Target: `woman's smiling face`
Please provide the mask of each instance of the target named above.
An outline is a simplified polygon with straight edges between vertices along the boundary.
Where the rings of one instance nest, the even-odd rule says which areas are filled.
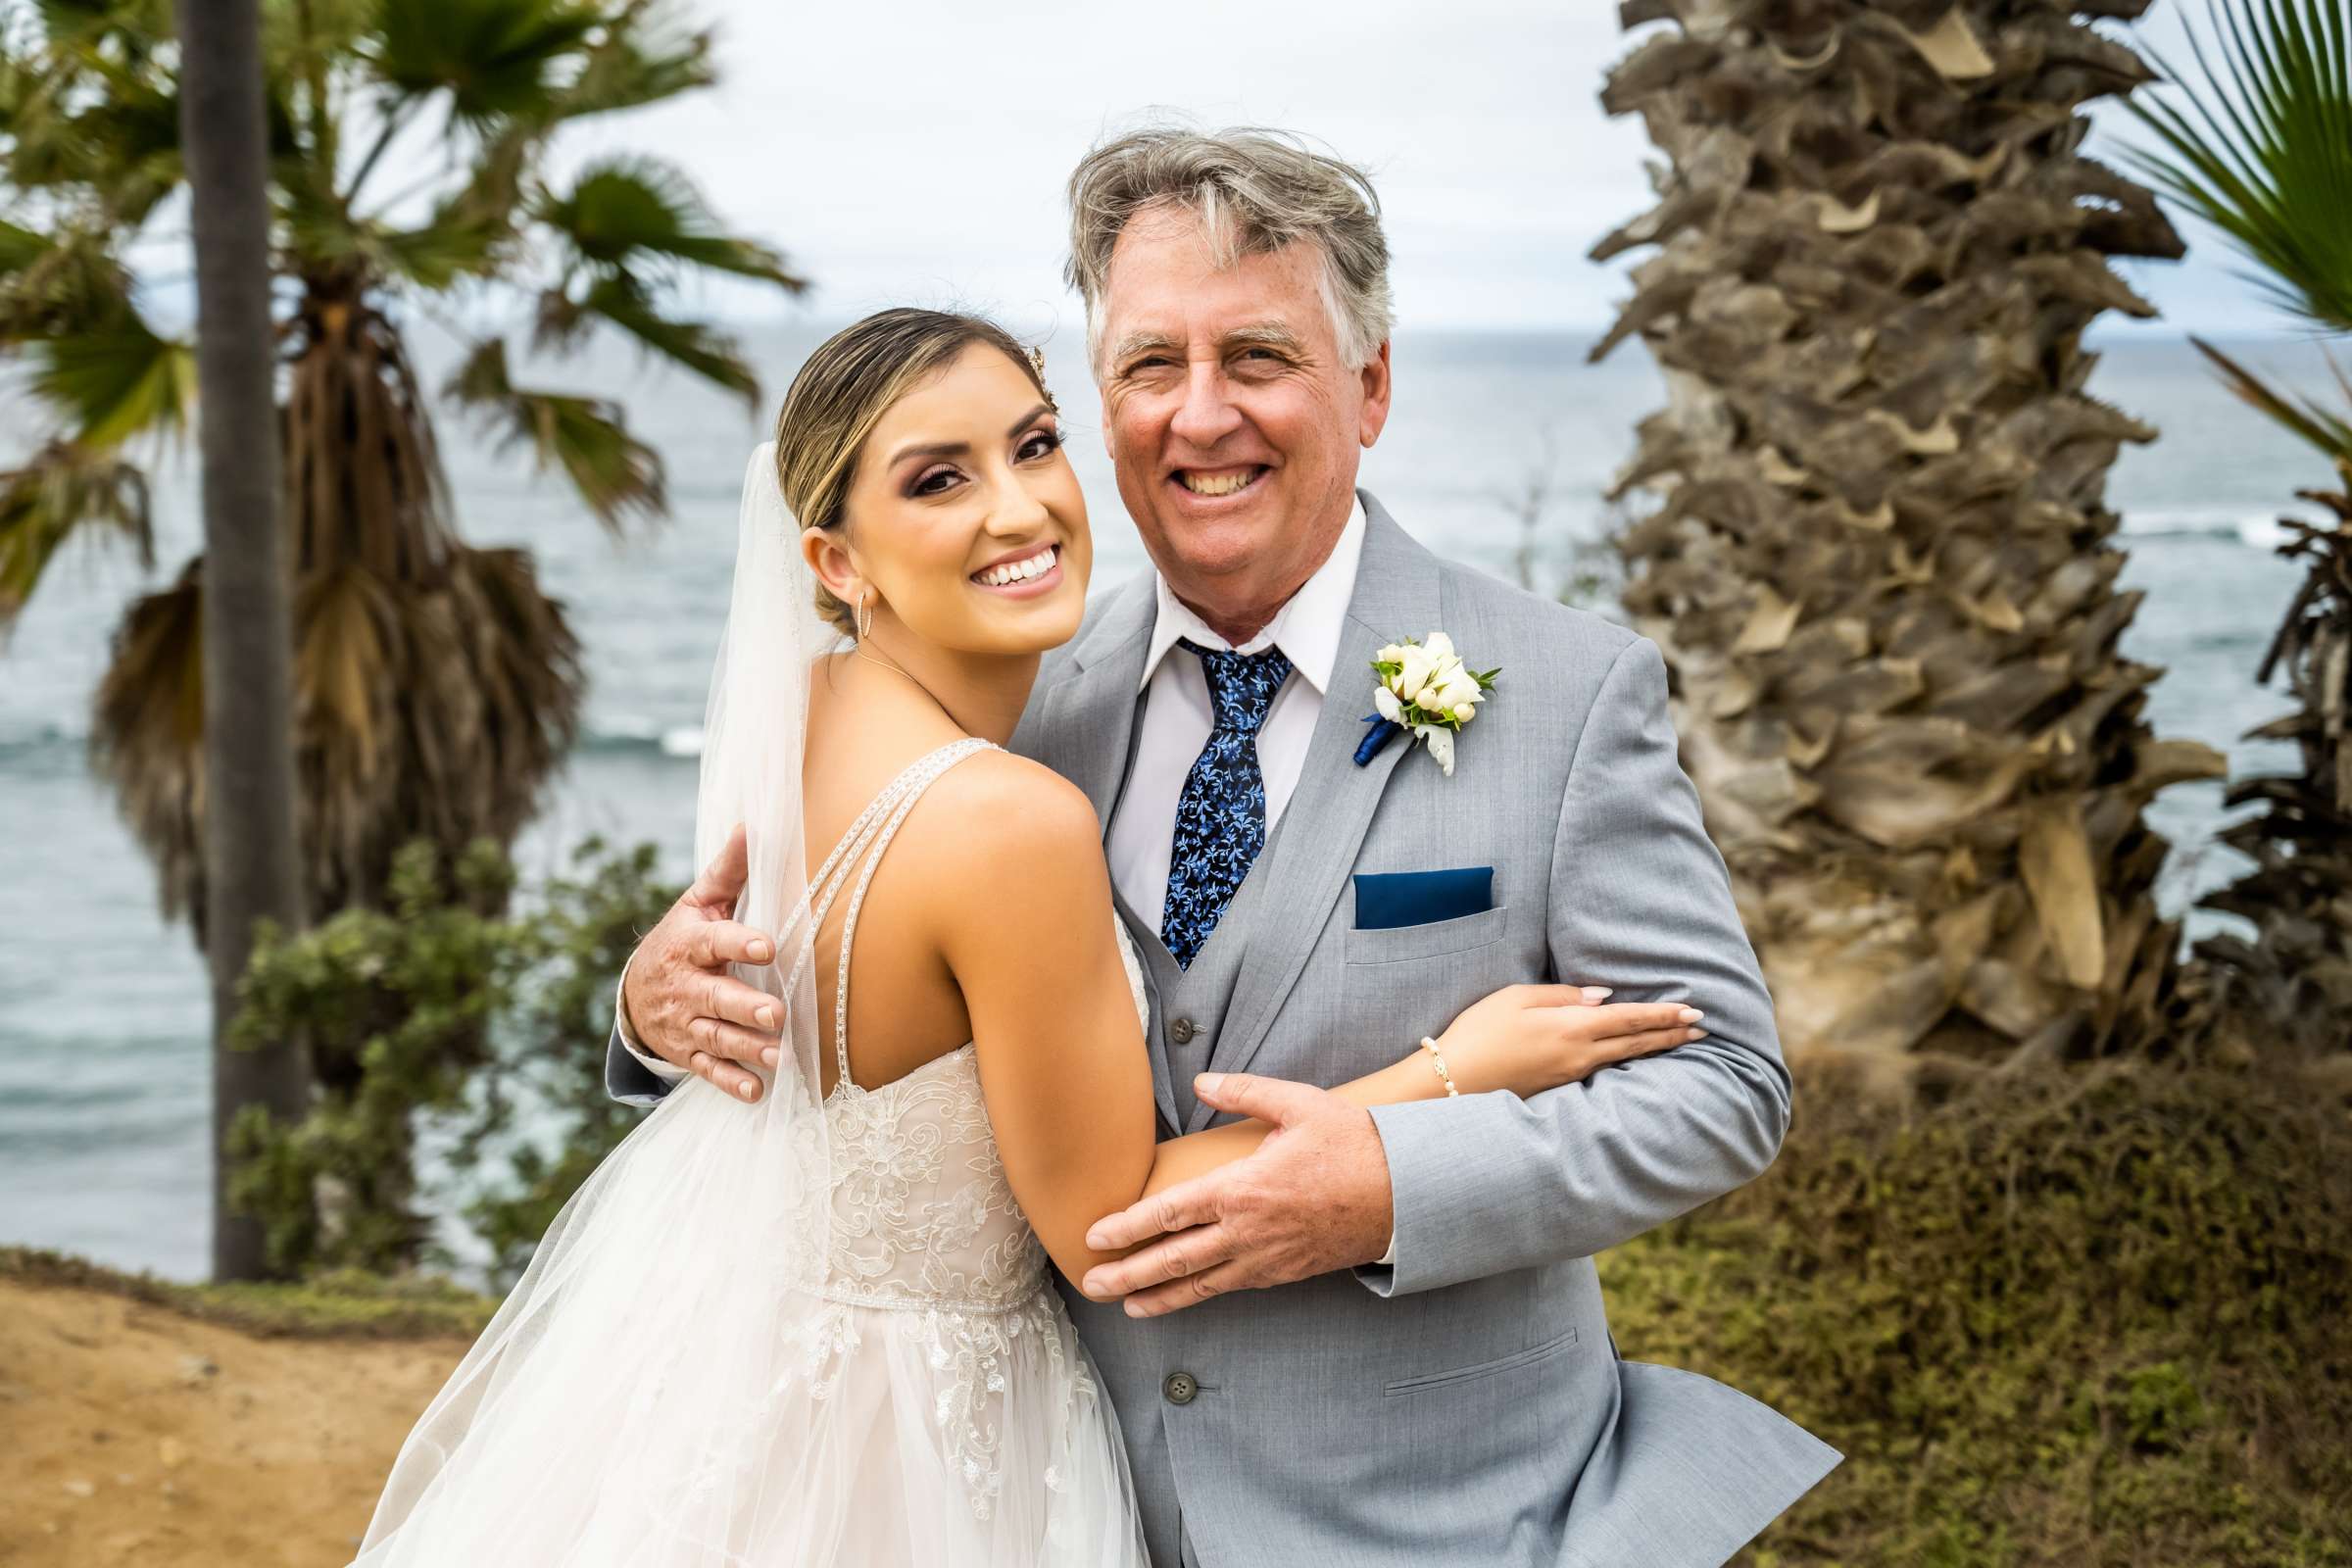
[[[954,652],[983,655],[1033,654],[1068,641],[1081,623],[1091,566],[1091,539],[1083,495],[1062,447],[1057,417],[1027,373],[992,345],[976,342],[884,412],[863,442],[844,509],[846,528],[804,536],[813,569],[853,608],[861,590],[869,595],[877,624],[893,619],[913,636]]]

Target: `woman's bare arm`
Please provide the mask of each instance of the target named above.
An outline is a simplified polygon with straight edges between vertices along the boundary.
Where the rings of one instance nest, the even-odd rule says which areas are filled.
[[[1702,1038],[1697,1011],[1680,1004],[1601,1004],[1576,986],[1522,985],[1504,988],[1464,1010],[1436,1042],[1453,1084],[1463,1095],[1500,1090],[1527,1096],[1589,1076],[1600,1067]],[[1271,1130],[1261,1121],[1243,1120],[1159,1144],[1144,1197],[1253,1152]],[[1447,1089],[1430,1053],[1415,1044],[1409,1054],[1377,1071],[1337,1087],[1332,1093],[1364,1108],[1443,1097]]]
[[[1074,1282],[1102,1257],[1083,1244],[1088,1226],[1142,1195],[1153,1161],[1156,1125],[1149,1060],[1122,960],[1097,816],[1083,793],[1041,766],[1008,757],[977,758],[951,776],[959,832],[929,897],[940,946],[968,1008],[991,1123],[1013,1194],[1055,1264]]]

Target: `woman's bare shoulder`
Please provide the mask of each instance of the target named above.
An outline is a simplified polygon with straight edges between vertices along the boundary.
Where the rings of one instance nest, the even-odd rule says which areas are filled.
[[[1043,879],[1067,887],[1073,879],[1082,887],[1106,877],[1102,857],[1102,826],[1092,804],[1082,790],[1045,765],[1001,750],[975,756],[950,770],[934,785],[925,810],[919,813],[924,860],[952,874],[974,877]]]

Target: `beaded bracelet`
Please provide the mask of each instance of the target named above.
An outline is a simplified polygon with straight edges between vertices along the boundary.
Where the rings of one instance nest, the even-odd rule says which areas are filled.
[[[1453,1079],[1441,1051],[1434,1038],[1424,1037],[1420,1043],[1422,1048],[1430,1053],[1435,1072],[1444,1083],[1447,1097],[1458,1097],[1460,1092]]]

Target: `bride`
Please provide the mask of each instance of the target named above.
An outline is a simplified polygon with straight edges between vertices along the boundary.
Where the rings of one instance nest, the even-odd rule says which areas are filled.
[[[357,1561],[379,1565],[924,1565],[1145,1564],[1116,1420],[1049,1278],[1086,1275],[1088,1226],[1145,1194],[1252,1151],[1264,1129],[1245,1122],[1156,1144],[1140,971],[1114,915],[1095,812],[1076,787],[1005,750],[1045,652],[1077,632],[1092,557],[1085,507],[1038,363],[993,323],[962,316],[893,309],[846,328],[811,355],[746,473],[730,614],[709,704],[696,853],[707,863],[742,823],[751,872],[738,919],[776,935],[773,963],[735,971],[776,999],[785,1032],[768,1090],[750,1107],[699,1080],[683,1084],[602,1164],[550,1228],[523,1279],[418,1422],[396,1461]],[[1517,988],[1473,1005],[1434,1045],[1460,1089],[1531,1094],[1689,1039],[1676,1004],[1588,1005],[1572,987]],[[1432,1051],[1400,1040],[1396,1063],[1339,1091],[1365,1105],[1446,1094]]]

